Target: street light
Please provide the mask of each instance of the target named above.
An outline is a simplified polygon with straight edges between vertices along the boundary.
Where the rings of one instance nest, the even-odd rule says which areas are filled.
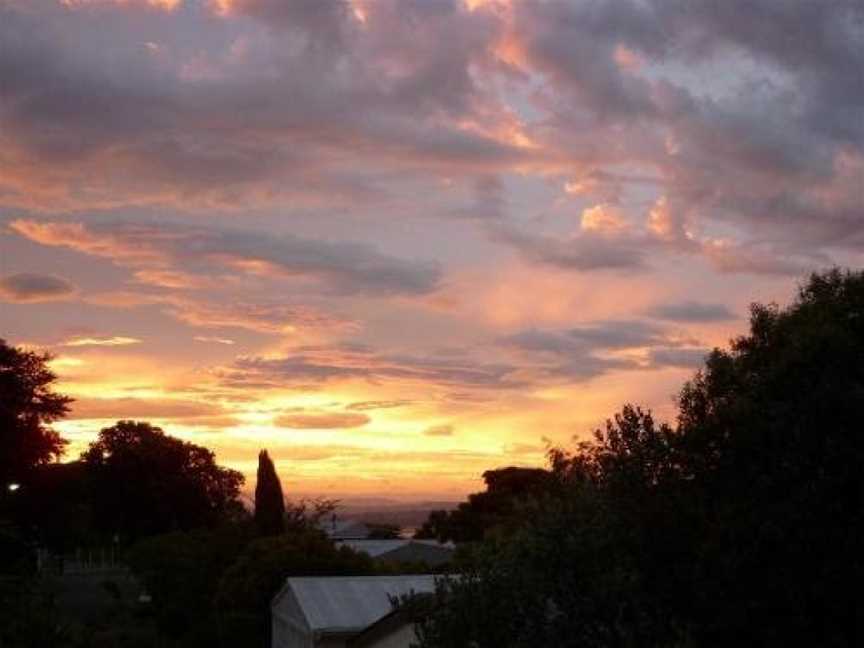
[[[16,483],[9,483],[7,487],[7,488],[9,492],[13,492],[17,491],[20,487],[20,484]]]

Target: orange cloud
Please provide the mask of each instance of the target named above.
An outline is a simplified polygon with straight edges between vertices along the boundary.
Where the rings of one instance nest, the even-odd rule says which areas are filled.
[[[633,72],[639,69],[644,63],[641,57],[633,50],[619,43],[615,48],[613,56],[615,62],[621,69],[629,72]]]
[[[361,427],[367,425],[371,420],[367,415],[354,413],[324,412],[317,412],[309,413],[303,412],[281,415],[274,420],[275,426],[292,429],[347,429]]]
[[[132,397],[123,398],[84,398],[78,399],[73,403],[70,419],[128,419],[141,418],[174,419],[218,415],[224,414],[224,410],[216,405],[190,400],[160,398],[156,399],[147,399]]]
[[[432,425],[423,430],[423,434],[427,436],[435,436],[439,437],[444,436],[452,436],[454,432],[454,427],[449,424]]]
[[[629,225],[621,211],[612,205],[606,204],[600,204],[583,210],[581,217],[581,229],[585,231],[611,235],[622,233],[628,229]]]
[[[648,228],[651,233],[664,240],[673,241],[681,238],[685,236],[684,230],[679,218],[676,218],[673,213],[672,208],[668,200],[665,196],[660,196],[650,210],[648,217]]]
[[[42,222],[32,220],[18,219],[13,221],[8,225],[12,231],[30,240],[44,245],[56,247],[66,247],[90,255],[117,260],[129,265],[152,263],[160,264],[166,261],[166,256],[158,251],[158,243],[166,241],[166,234],[157,229],[144,226],[133,226],[132,231],[138,240],[142,235],[150,240],[145,244],[136,244],[134,239],[108,232],[97,232],[89,229],[80,223]]]
[[[231,339],[225,338],[216,337],[208,336],[195,336],[193,339],[196,341],[206,343],[213,343],[225,345],[234,345],[235,341]]]

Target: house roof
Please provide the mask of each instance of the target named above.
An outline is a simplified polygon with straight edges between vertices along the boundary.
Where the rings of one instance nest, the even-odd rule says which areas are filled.
[[[289,577],[282,591],[273,601],[273,608],[277,610],[283,599],[283,594],[287,588],[292,591],[310,629],[323,634],[353,632],[359,632],[391,612],[392,608],[390,597],[413,593],[433,592],[435,587],[435,577],[431,575],[403,575],[399,576],[335,577]]]

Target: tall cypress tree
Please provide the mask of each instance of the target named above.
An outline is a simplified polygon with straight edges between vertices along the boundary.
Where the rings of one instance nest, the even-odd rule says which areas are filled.
[[[255,497],[255,520],[258,534],[262,536],[278,535],[285,532],[285,507],[283,494],[280,481],[276,473],[274,465],[266,450],[260,450]]]

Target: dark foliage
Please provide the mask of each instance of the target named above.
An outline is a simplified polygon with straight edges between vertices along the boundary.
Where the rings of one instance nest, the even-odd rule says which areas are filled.
[[[69,553],[80,547],[104,544],[94,528],[93,507],[91,497],[92,492],[85,463],[78,461],[66,463],[51,463],[34,468],[15,494],[15,517],[24,528],[30,530],[34,540],[44,547],[59,555]]]
[[[283,535],[259,538],[252,515],[239,516],[218,527],[166,534],[147,538],[135,544],[127,553],[126,559],[134,573],[152,596],[152,611],[162,645],[190,647],[266,646],[270,600],[289,575],[370,573],[372,562],[367,556],[335,548],[315,527],[322,510],[332,510],[332,503],[322,500],[288,506],[285,518],[290,521]]]
[[[22,350],[8,345],[0,338],[0,451],[0,485],[5,489],[6,484],[23,480],[33,467],[58,458],[62,455],[66,442],[49,425],[64,416],[72,399],[51,390],[57,376],[46,366],[51,356]]]
[[[338,500],[326,498],[303,498],[296,502],[288,502],[284,516],[286,531],[291,532],[299,532],[320,529],[321,520],[331,515],[336,509],[338,505]]]
[[[552,487],[520,512],[524,523],[510,535],[488,539],[459,578],[443,583],[436,595],[434,611],[420,626],[420,646],[649,646],[853,646],[858,607],[854,591],[860,571],[862,438],[859,414],[864,397],[864,274],[834,272],[812,277],[789,309],[756,305],[752,311],[750,334],[734,340],[729,351],[716,350],[680,395],[677,429],[655,423],[649,414],[629,406],[573,453],[550,452]]]
[[[305,531],[258,539],[249,544],[239,558],[224,574],[217,593],[217,602],[224,629],[224,645],[269,646],[269,612],[270,602],[284,584],[288,576],[370,575],[376,573],[375,563],[365,554],[355,552],[346,547],[337,548],[321,531]]]
[[[864,399],[864,273],[831,272],[811,277],[790,309],[753,305],[750,334],[734,340],[728,352],[714,351],[703,370],[681,392],[679,424],[681,461],[694,514],[698,587],[690,587],[688,609],[701,633],[699,640],[717,645],[733,641],[760,645],[800,642],[824,646],[851,645],[858,610],[847,594],[857,586],[862,540],[862,470],[864,466],[864,437],[860,415]]]
[[[255,508],[254,517],[257,530],[260,536],[278,535],[285,532],[285,503],[281,484],[273,463],[266,450],[261,450],[259,454],[255,495]]]
[[[82,455],[92,486],[95,524],[102,532],[132,539],[171,531],[192,529],[217,524],[232,516],[242,514],[242,506],[237,499],[243,478],[240,473],[217,465],[210,450],[166,435],[161,429],[144,422],[120,421],[116,425],[102,430],[97,438]]]
[[[460,504],[457,509],[450,511],[433,511],[427,520],[414,536],[419,539],[437,539],[443,542],[449,541],[460,542],[480,541],[490,531],[508,523],[514,516],[520,502],[541,495],[551,484],[549,471],[537,468],[508,467],[484,472],[483,477],[486,484],[486,491],[469,495],[468,501]]]
[[[400,527],[396,525],[383,523],[366,522],[364,523],[369,530],[368,539],[396,539],[400,537]]]
[[[254,536],[251,522],[226,525],[213,529],[202,529],[190,532],[178,532],[147,538],[134,545],[127,554],[127,562],[152,598],[152,607],[157,627],[162,635],[182,642],[183,646],[209,646],[230,645],[222,642],[223,624],[215,606],[215,595],[224,572],[231,566]]]

